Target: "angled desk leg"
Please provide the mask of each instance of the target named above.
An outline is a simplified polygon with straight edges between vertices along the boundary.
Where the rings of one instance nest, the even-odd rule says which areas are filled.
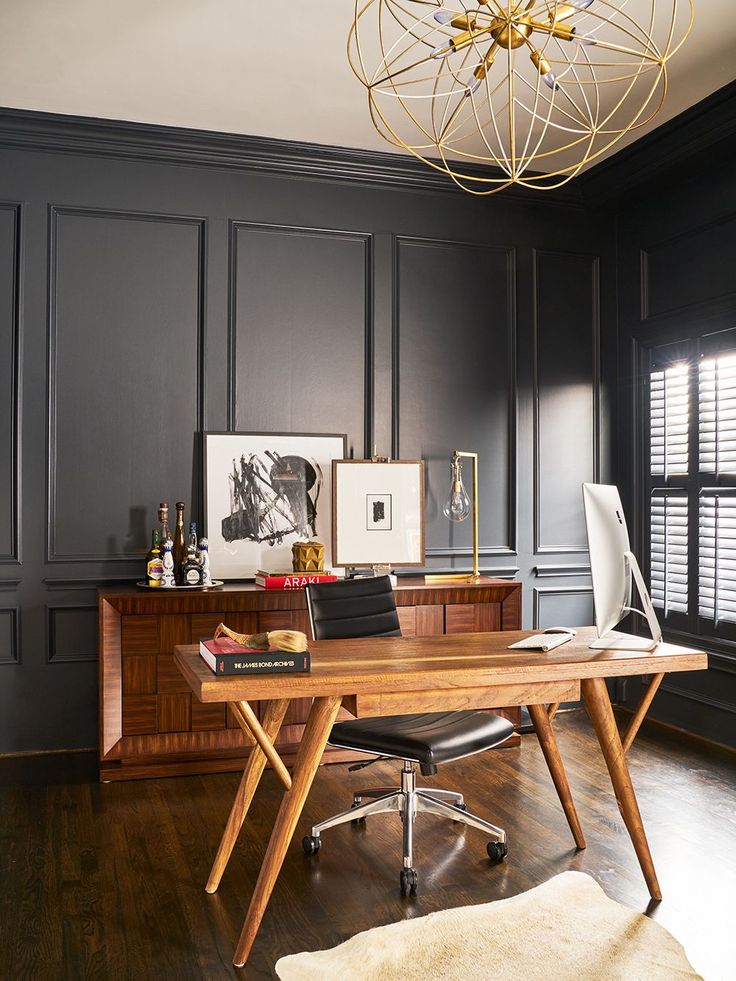
[[[634,741],[648,709],[664,677],[664,673],[660,673],[653,676],[630,722],[622,741],[624,754],[627,754]]]
[[[325,696],[314,699],[306,724],[293,769],[291,789],[284,792],[281,805],[277,815],[255,888],[236,948],[233,961],[235,966],[243,966],[247,960],[286,854],[322,756],[333,724],[339,711],[342,700],[342,696]]]
[[[605,682],[603,678],[588,678],[581,681],[582,694],[608,768],[618,807],[628,831],[651,896],[654,900],[661,900],[662,896],[658,882],[626,760]]]
[[[213,893],[217,890],[265,767],[267,757],[259,744],[255,743],[248,758],[206,886],[206,892]],[[263,732],[272,743],[277,736],[290,703],[290,699],[270,700],[266,705],[262,726]]]
[[[586,849],[586,843],[578,817],[562,760],[559,751],[548,711],[544,704],[532,705],[527,706],[552,778],[575,841],[577,848]]]

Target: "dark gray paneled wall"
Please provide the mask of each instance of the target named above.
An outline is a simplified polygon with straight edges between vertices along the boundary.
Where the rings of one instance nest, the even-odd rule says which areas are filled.
[[[646,353],[649,347],[736,327],[736,295],[733,271],[736,264],[736,156],[733,146],[716,153],[706,149],[693,159],[687,180],[660,178],[656,186],[647,185],[624,202],[619,210],[618,253],[619,285],[618,302],[620,333],[619,385],[621,400],[616,426],[618,445],[617,471],[631,525],[646,565],[647,547],[644,536],[641,418],[645,408],[639,396]],[[711,654],[709,671],[665,678],[650,713],[665,722],[736,747],[736,644],[704,641]],[[634,706],[643,692],[642,682],[634,678],[625,685],[624,703]],[[670,635],[681,642],[702,646],[703,638]]]
[[[96,744],[95,589],[98,583],[135,578],[160,498],[185,499],[200,518],[201,474],[199,434],[204,430],[347,431],[351,453],[424,457],[428,463],[428,565],[433,569],[469,567],[470,526],[451,527],[441,515],[452,448],[476,449],[480,455],[482,568],[523,579],[526,623],[589,622],[591,615],[579,483],[607,470],[606,386],[601,384],[599,334],[612,305],[613,261],[611,228],[592,219],[574,197],[502,195],[484,199],[461,195],[427,177],[424,168],[357,153],[352,171],[344,151],[319,150],[271,148],[271,164],[264,164],[265,145],[229,140],[227,158],[218,155],[218,137],[198,136],[197,153],[180,147],[194,136],[107,124],[96,143],[94,124],[63,120],[23,115],[23,133],[0,143],[0,319],[0,752]],[[313,163],[321,179],[304,178]]]

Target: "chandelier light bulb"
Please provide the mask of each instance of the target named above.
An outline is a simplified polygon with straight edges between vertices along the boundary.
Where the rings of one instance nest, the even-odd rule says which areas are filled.
[[[516,183],[535,190],[554,190],[572,179],[585,167],[607,155],[628,134],[647,126],[662,107],[668,88],[669,62],[692,28],[694,0],[523,0],[509,4],[498,0],[368,0],[355,0],[353,23],[348,37],[348,56],[354,73],[366,88],[371,121],[380,135],[393,147],[409,152],[471,193],[487,196]]]

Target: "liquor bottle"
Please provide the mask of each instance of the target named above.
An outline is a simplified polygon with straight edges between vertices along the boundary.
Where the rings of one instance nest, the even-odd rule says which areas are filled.
[[[203,585],[211,585],[212,581],[208,548],[208,539],[204,537],[199,540],[199,560],[203,573]]]
[[[198,562],[199,560],[199,551],[197,533],[197,526],[195,522],[190,522],[189,529],[189,534],[188,547],[193,547],[195,550],[195,557]]]
[[[146,578],[148,587],[160,587],[163,574],[163,564],[160,545],[160,536],[159,532],[156,528],[152,533],[152,544],[146,558]]]
[[[180,569],[187,559],[187,547],[185,538],[184,523],[184,502],[176,502],[177,518],[176,526],[173,543],[173,556],[175,571],[175,577],[177,584],[182,584],[180,573]]]
[[[171,538],[167,538],[164,542],[163,567],[163,571],[161,585],[162,588],[171,588],[176,585],[175,580],[173,555],[172,551],[173,545]]]
[[[160,536],[160,545],[163,554],[163,545],[166,540],[172,537],[169,527],[169,507],[168,502],[164,501],[159,504],[158,518],[160,526],[159,532]]]
[[[181,567],[180,574],[180,585],[185,586],[201,586],[203,583],[203,568],[197,561],[195,557],[195,547],[189,544],[187,558]]]

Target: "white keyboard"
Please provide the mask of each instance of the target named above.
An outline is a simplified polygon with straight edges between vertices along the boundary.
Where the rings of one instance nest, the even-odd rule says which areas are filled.
[[[555,633],[553,634],[536,634],[523,639],[513,644],[509,645],[507,649],[528,650],[539,650],[545,652],[555,648],[571,640],[574,635],[571,633]]]

